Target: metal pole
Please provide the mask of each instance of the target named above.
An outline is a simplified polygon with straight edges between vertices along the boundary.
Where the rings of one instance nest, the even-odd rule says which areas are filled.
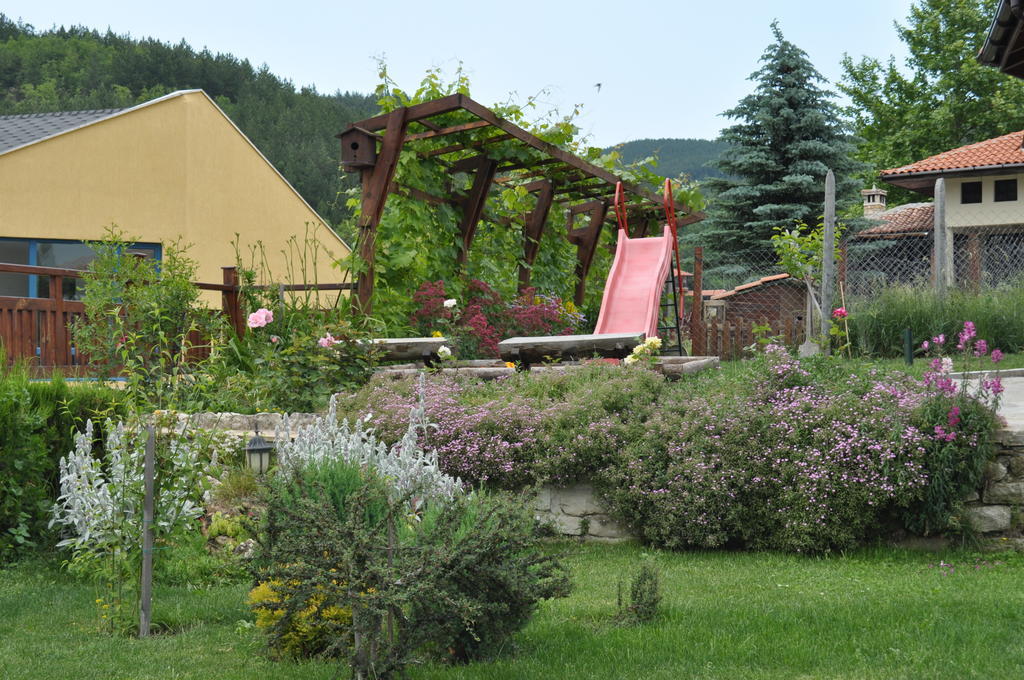
[[[947,258],[947,242],[945,208],[945,183],[943,178],[938,178],[935,183],[934,211],[933,248],[935,268],[935,290],[939,296],[944,297],[947,292],[947,269],[948,265]]]
[[[832,295],[835,277],[835,270],[836,188],[834,172],[829,168],[825,180],[824,228],[823,241],[821,297],[821,333],[825,334],[827,321],[830,317],[832,306]],[[825,338],[824,343],[824,351],[826,355],[830,354],[830,342]]]
[[[153,425],[147,427],[147,439],[145,448],[144,471],[144,491],[141,582],[140,587],[140,618],[138,636],[142,638],[147,637],[150,631],[153,569],[153,548],[154,544],[153,527],[154,503],[155,453],[155,431]]]

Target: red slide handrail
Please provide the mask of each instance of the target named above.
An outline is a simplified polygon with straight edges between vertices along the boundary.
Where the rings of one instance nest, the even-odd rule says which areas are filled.
[[[684,312],[685,300],[682,294],[683,285],[682,278],[681,261],[679,253],[677,230],[677,221],[671,180],[666,177],[663,187],[663,204],[666,215],[667,224],[671,230],[673,250],[675,261],[676,280],[678,291],[678,315],[680,319],[684,318]]]

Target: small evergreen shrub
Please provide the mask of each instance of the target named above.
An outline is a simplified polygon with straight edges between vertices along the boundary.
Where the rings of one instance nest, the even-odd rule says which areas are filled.
[[[623,581],[618,581],[617,604],[617,619],[624,624],[633,624],[648,623],[656,618],[661,599],[660,575],[654,563],[649,557],[645,557],[642,561],[638,570],[631,580],[627,596]]]
[[[560,563],[540,550],[528,505],[520,499],[483,493],[465,494],[458,480],[438,471],[435,458],[417,446],[418,434],[430,427],[422,423],[422,411],[415,408],[403,439],[389,450],[362,423],[338,425],[333,413],[301,431],[294,441],[283,449],[279,471],[271,478],[260,541],[259,573],[249,600],[257,615],[257,625],[269,631],[269,645],[280,654],[336,656],[346,659],[357,677],[394,677],[413,659],[427,654],[453,661],[474,658],[495,649],[526,622],[540,599],[566,593],[569,584]]]

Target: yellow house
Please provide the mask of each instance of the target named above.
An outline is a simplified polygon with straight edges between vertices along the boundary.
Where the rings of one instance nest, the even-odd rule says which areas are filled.
[[[343,274],[331,264],[349,254],[347,246],[202,89],[176,92],[128,109],[0,116],[0,262],[82,269],[90,262],[92,252],[82,241],[101,239],[106,228],[115,223],[127,234],[138,238],[137,252],[160,259],[164,246],[180,238],[198,264],[198,280],[220,283],[223,267],[236,263],[235,234],[243,254],[260,241],[273,277],[283,282],[290,267],[293,284],[300,275],[299,263],[285,255],[293,238],[301,248],[308,234],[315,233],[321,249],[314,273],[320,283],[341,283]],[[46,278],[0,272],[0,296],[45,297]]]

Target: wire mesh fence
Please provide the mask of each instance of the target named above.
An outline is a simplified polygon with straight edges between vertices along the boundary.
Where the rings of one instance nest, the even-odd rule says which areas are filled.
[[[1024,272],[1024,204],[1018,201],[984,204],[959,204],[960,196],[955,194],[947,201],[945,263],[937,261],[942,256],[936,246],[934,206],[930,203],[900,206],[880,214],[875,224],[847,238],[844,245],[844,255],[839,267],[839,280],[844,284],[847,294],[856,298],[868,298],[891,286],[934,287],[941,270],[947,271],[946,280],[950,286],[975,291],[1020,283]]]

